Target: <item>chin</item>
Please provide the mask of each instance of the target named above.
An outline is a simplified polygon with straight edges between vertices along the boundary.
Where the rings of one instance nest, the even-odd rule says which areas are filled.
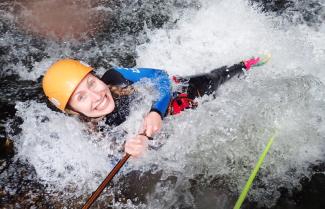
[[[97,115],[92,117],[100,117],[105,116],[111,113],[111,111],[112,113],[115,107],[115,104],[113,103],[114,104],[110,104],[106,109],[99,112],[93,115]]]
[[[113,101],[109,104],[108,105],[105,109],[98,111],[91,111],[87,113],[89,114],[83,113],[83,114],[88,117],[92,118],[96,118],[108,115],[109,113],[113,112],[113,111],[115,108],[115,104],[113,100],[110,101]]]

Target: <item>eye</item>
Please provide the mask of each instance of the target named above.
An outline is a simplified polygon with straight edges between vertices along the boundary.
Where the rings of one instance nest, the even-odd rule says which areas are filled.
[[[82,101],[86,99],[86,96],[82,94],[79,94],[77,98],[78,101]]]
[[[90,78],[89,80],[88,78],[88,86],[90,89],[95,87],[95,82],[96,84],[95,79]]]

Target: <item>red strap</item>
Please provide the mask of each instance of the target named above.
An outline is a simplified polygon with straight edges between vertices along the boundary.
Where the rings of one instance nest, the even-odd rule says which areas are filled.
[[[195,103],[192,99],[188,98],[188,95],[184,93],[182,93],[177,96],[177,97],[173,99],[170,105],[171,110],[170,113],[172,115],[179,114],[180,112],[186,110],[184,109],[195,108],[197,106],[196,101]]]
[[[177,76],[172,76],[172,80],[177,84],[181,82],[177,79]]]

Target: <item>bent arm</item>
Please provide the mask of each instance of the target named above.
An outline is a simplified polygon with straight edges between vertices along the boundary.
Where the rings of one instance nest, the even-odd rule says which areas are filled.
[[[144,78],[150,79],[153,83],[155,88],[159,93],[159,98],[153,103],[151,111],[158,112],[163,119],[166,114],[171,97],[171,83],[168,74],[164,71],[159,69],[145,68],[116,68],[107,72],[106,72],[103,78],[110,81],[109,83],[113,85],[129,85],[137,82]]]

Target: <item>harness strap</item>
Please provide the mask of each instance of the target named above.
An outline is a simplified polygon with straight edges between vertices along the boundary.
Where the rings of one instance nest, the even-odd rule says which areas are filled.
[[[198,106],[197,102],[192,99],[188,98],[188,95],[185,93],[180,93],[173,99],[172,100],[169,105],[168,112],[170,115],[174,115],[178,114],[186,109],[193,109],[197,107]]]

